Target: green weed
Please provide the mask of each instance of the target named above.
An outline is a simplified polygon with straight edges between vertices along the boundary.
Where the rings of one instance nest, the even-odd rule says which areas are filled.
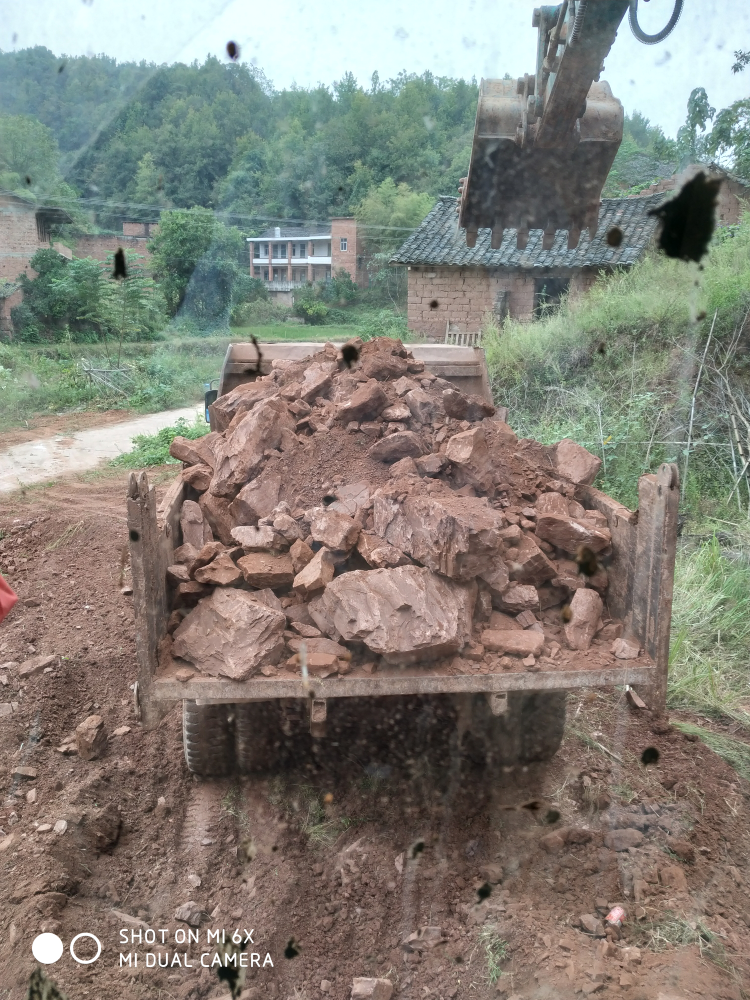
[[[179,436],[194,440],[208,433],[209,427],[202,414],[198,414],[193,424],[189,424],[184,418],[180,418],[174,425],[164,428],[152,435],[138,435],[133,438],[135,447],[130,451],[119,456],[111,461],[111,465],[129,468],[140,468],[168,464],[179,464],[169,453],[169,448],[174,437]]]
[[[478,942],[484,952],[486,964],[486,975],[490,985],[495,985],[504,973],[500,965],[508,959],[508,942],[499,936],[495,927],[491,925],[484,925],[480,932]]]
[[[719,756],[737,772],[743,778],[750,781],[750,745],[741,740],[715,733],[698,725],[686,722],[677,721],[672,724],[682,732],[698,736],[701,741]]]

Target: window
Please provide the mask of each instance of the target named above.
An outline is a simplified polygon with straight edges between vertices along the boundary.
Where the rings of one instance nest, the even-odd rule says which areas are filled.
[[[347,237],[340,237],[340,250],[343,252],[347,251],[348,245]]]
[[[297,244],[292,242],[291,247],[291,253],[292,257],[296,257],[297,255]]]
[[[261,268],[257,266],[255,266],[253,270],[253,274],[255,278],[260,278],[261,276]]]
[[[268,282],[269,278],[269,270],[266,266],[266,268],[263,268],[263,280]]]
[[[307,246],[306,242],[301,242],[299,245],[299,257],[307,257]]]
[[[253,257],[256,258],[260,258],[260,244],[254,242],[253,247]]]
[[[263,245],[262,243],[262,256],[266,258],[268,257],[269,253],[269,245],[268,243],[264,243]]]
[[[331,244],[329,241],[327,244],[327,249],[326,256],[330,257],[331,255]]]
[[[281,258],[287,258],[287,244],[282,242],[279,246],[279,252],[278,256]]]
[[[272,247],[272,258],[274,259],[278,258],[278,244],[273,244]]]

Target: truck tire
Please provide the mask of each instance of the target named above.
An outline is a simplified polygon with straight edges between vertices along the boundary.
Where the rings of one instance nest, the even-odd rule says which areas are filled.
[[[224,777],[234,772],[235,767],[233,706],[225,704],[199,705],[193,701],[183,700],[183,740],[186,763],[191,773],[204,777]]]
[[[283,733],[281,727],[280,710],[277,702],[244,702],[232,706],[235,719],[235,749],[237,768],[240,774],[248,774],[268,770],[277,763],[282,755]]]
[[[477,760],[481,756],[488,763],[506,766],[549,761],[559,749],[564,733],[566,695],[564,691],[546,691],[542,692],[511,692],[508,696],[508,712],[500,716],[493,716],[485,695],[476,696],[473,701],[471,731],[464,740],[464,748],[470,758]]]

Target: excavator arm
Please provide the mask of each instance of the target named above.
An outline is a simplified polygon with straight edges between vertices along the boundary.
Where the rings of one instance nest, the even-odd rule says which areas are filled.
[[[460,188],[459,226],[465,229],[467,246],[474,247],[479,229],[490,228],[492,249],[500,248],[505,228],[516,229],[519,250],[526,246],[530,229],[543,229],[543,248],[551,249],[557,230],[568,230],[568,248],[577,247],[582,229],[587,228],[592,239],[597,229],[601,192],[622,139],[624,117],[621,103],[613,97],[608,84],[599,80],[603,62],[615,39],[618,27],[633,0],[565,0],[558,6],[543,6],[534,10],[532,26],[539,28],[536,73],[514,80],[483,80],[481,84],[470,166]]]

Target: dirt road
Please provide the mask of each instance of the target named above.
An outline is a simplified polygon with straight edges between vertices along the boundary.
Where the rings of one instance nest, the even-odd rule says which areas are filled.
[[[313,741],[299,723],[284,741],[273,773],[219,782],[192,781],[184,766],[178,708],[153,732],[142,731],[134,716],[131,686],[137,675],[131,598],[120,593],[120,549],[127,541],[124,476],[90,484],[72,482],[5,499],[0,517],[0,568],[22,598],[0,632],[0,998],[22,1000],[34,965],[30,942],[43,930],[60,935],[66,950],[47,971],[72,1000],[229,1000],[213,968],[209,929],[252,935],[256,965],[249,972],[242,1000],[349,1000],[353,976],[384,976],[394,984],[393,1000],[579,1000],[590,995],[638,1000],[740,1000],[748,971],[749,785],[706,747],[630,708],[618,692],[603,690],[568,697],[568,735],[550,766],[497,770],[484,765],[476,747],[457,748],[454,707],[448,701],[389,700],[368,708],[333,705],[327,740]],[[90,715],[100,715],[108,737],[101,755],[88,761],[68,749],[76,727]],[[97,934],[102,956],[90,965],[77,964],[67,950],[75,934]],[[622,902],[627,912],[622,941],[600,938],[605,908]],[[18,666],[44,653],[54,659],[25,677]],[[658,762],[644,767],[640,756],[650,746],[659,752]],[[86,959],[92,940],[81,939],[76,954]],[[189,930],[199,943],[180,944]]]
[[[42,437],[20,443],[0,452],[0,493],[14,490],[26,485],[53,480],[72,473],[85,471],[94,468],[103,462],[131,449],[133,436],[144,434],[152,434],[172,424],[181,417],[192,423],[196,414],[203,412],[201,407],[193,406],[149,415],[112,424],[71,433]]]

